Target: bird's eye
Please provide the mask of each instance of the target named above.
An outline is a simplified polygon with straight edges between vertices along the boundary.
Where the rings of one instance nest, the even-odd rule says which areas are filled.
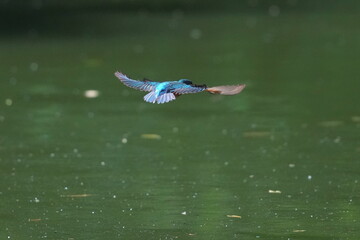
[[[193,82],[187,79],[182,79],[181,82],[185,84],[189,85],[193,84],[191,83]]]

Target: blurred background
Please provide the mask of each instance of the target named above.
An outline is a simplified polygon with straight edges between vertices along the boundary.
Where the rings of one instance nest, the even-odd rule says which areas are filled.
[[[244,1],[130,0],[116,1],[0,0],[0,239],[7,239],[322,239],[358,239],[360,232],[359,178],[360,174],[360,67],[359,2],[354,0],[341,1],[329,0],[250,0]],[[184,96],[171,103],[161,105],[144,103],[144,93],[125,87],[114,76],[114,71],[121,71],[134,79],[148,78],[157,82],[189,78],[195,83],[209,86],[244,83],[248,86],[241,94],[234,96],[217,96],[204,93]]]

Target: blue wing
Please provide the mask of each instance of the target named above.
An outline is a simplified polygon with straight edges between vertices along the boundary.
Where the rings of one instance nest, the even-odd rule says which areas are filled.
[[[192,85],[181,83],[176,83],[175,86],[175,90],[174,88],[173,93],[178,94],[185,94],[196,93],[201,92],[207,89],[207,86],[205,85],[196,85],[190,84]]]
[[[134,80],[129,78],[124,74],[120,72],[116,72],[115,75],[123,84],[131,88],[132,88],[143,91],[147,91],[149,92],[154,90],[158,83],[156,82],[148,81],[144,81]]]

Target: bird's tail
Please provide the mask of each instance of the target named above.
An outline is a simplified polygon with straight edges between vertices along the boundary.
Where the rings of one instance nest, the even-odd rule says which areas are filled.
[[[235,85],[217,86],[209,88],[208,88],[205,90],[213,94],[228,95],[233,95],[238,94],[247,86],[244,84],[238,84],[240,85]]]
[[[149,93],[144,96],[144,100],[147,102],[151,103],[155,103],[157,98],[157,96],[156,92],[153,91]]]
[[[166,103],[172,101],[176,99],[175,95],[172,93],[167,93],[163,94],[156,99],[157,103],[160,104]]]

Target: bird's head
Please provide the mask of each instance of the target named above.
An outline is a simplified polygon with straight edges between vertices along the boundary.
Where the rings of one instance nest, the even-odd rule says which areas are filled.
[[[190,85],[193,84],[191,83],[193,82],[188,79],[181,79],[177,81],[183,83],[185,84]]]

